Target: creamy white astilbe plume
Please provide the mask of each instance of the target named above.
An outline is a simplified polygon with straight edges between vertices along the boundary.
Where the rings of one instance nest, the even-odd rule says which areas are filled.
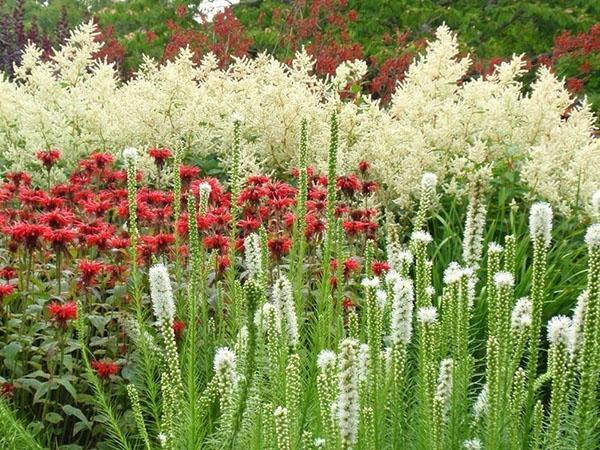
[[[546,248],[550,245],[551,239],[553,212],[551,206],[544,202],[537,202],[531,207],[529,221],[529,227],[530,235],[532,240],[541,239]]]
[[[414,302],[414,291],[411,279],[400,278],[393,284],[392,289],[393,296],[392,300],[391,323],[391,343],[396,344],[401,343],[406,345],[410,342],[412,334],[412,326]]]
[[[261,247],[260,236],[256,233],[252,233],[245,238],[244,243],[244,254],[245,264],[250,277],[253,278],[257,276],[262,270],[262,262]]]
[[[119,68],[94,57],[103,44],[97,40],[95,26],[91,22],[78,27],[50,60],[44,60],[42,50],[29,45],[15,71],[15,80],[0,79],[0,148],[12,171],[22,170],[36,165],[35,151],[45,148],[62,149],[61,166],[52,171],[58,181],[67,177],[62,168],[72,168],[94,148],[118,156],[119,150],[131,145],[143,150],[158,142],[173,149],[185,141],[198,158],[216,152],[226,166],[231,163],[232,117],[243,117],[241,167],[250,173],[263,169],[285,170],[296,155],[300,117],[308,117],[312,152],[308,162],[318,170],[327,168],[328,118],[333,108],[339,112],[340,171],[350,170],[362,159],[372,162],[371,175],[381,183],[380,199],[392,201],[408,209],[423,172],[434,172],[445,192],[465,193],[472,179],[481,179],[510,160],[534,196],[546,199],[565,213],[577,204],[592,208],[589,200],[600,184],[600,141],[593,137],[595,119],[586,100],[564,117],[564,111],[573,103],[562,81],[543,66],[529,92],[524,93],[520,77],[525,69],[525,60],[518,56],[499,65],[491,76],[465,80],[471,60],[460,57],[458,39],[446,26],[439,27],[424,53],[414,60],[387,107],[363,95],[360,104],[340,99],[337,85],[364,76],[365,63],[357,61],[344,63],[337,71],[338,76],[322,80],[314,73],[315,61],[304,49],[298,52],[291,64],[283,64],[268,54],[236,59],[225,69],[220,69],[216,56],[209,53],[197,65],[193,53],[185,47],[176,58],[163,64],[146,57],[134,76],[126,83],[119,83]],[[139,169],[154,177],[153,163],[144,151],[140,154]],[[44,173],[34,173],[35,182],[43,182]]]
[[[159,323],[172,323],[175,315],[175,305],[170,280],[168,271],[165,265],[161,264],[156,264],[149,269],[149,280],[151,297],[154,314]]]
[[[285,275],[281,275],[281,278],[277,279],[273,287],[272,296],[274,305],[279,309],[280,315],[285,321],[285,327],[287,332],[289,344],[292,346],[297,346],[299,339],[298,325],[291,284]]]

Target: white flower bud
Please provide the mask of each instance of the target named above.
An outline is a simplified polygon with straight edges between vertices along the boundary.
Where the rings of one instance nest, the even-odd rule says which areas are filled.
[[[124,160],[128,163],[134,163],[137,161],[138,157],[138,152],[136,148],[132,147],[129,147],[124,149],[122,153]]]
[[[553,213],[551,206],[544,202],[537,202],[531,208],[529,221],[530,235],[532,240],[541,238],[546,248],[550,245],[551,239]]]
[[[547,332],[548,341],[552,344],[562,344],[571,349],[571,339],[572,335],[571,328],[572,323],[571,319],[562,315],[552,317],[548,323]]]
[[[431,306],[429,307],[422,307],[417,310],[417,320],[423,324],[432,324],[437,322],[438,316],[437,310],[435,306]]]
[[[585,237],[585,242],[588,246],[593,247],[600,247],[600,223],[596,223],[588,227]]]
[[[533,306],[531,301],[526,297],[518,299],[512,311],[511,316],[511,329],[515,331],[522,331],[530,327],[532,322],[532,314]]]
[[[503,272],[497,272],[494,276],[494,283],[496,287],[501,288],[512,288],[514,285],[514,276],[510,272],[506,272],[502,271]]]

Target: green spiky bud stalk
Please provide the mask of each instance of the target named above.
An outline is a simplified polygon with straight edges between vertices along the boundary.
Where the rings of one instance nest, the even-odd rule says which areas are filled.
[[[135,421],[139,434],[142,439],[144,446],[146,450],[150,450],[151,448],[150,442],[143,415],[138,392],[133,384],[129,384],[126,388],[131,405]]]

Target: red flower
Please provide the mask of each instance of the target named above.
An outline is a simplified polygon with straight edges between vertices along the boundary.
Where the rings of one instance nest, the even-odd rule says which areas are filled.
[[[0,284],[0,301],[1,301],[6,297],[10,295],[14,292],[15,288],[15,286],[11,284]]]
[[[66,327],[68,321],[77,319],[77,305],[74,301],[70,301],[63,304],[55,301],[48,305],[47,309],[50,317],[56,324],[62,327]]]
[[[44,234],[44,238],[49,242],[55,251],[63,250],[69,244],[74,240],[76,234],[74,229],[69,228],[60,228],[62,229],[49,230]]]
[[[370,167],[370,163],[364,160],[361,160],[358,165],[358,168],[361,173],[364,174],[368,171]]]
[[[57,150],[44,150],[42,151],[38,151],[36,154],[37,159],[41,161],[46,169],[50,170],[55,163],[57,162],[60,157],[60,152]]]
[[[281,237],[275,238],[269,240],[267,244],[270,251],[275,259],[280,259],[284,255],[288,253],[291,247],[291,240],[288,238]]]
[[[95,370],[98,377],[104,380],[108,379],[112,376],[118,374],[120,369],[119,365],[109,360],[105,359],[100,361],[96,360],[92,361],[91,364],[92,368]]]
[[[346,176],[341,176],[337,179],[336,186],[345,194],[350,197],[354,195],[356,192],[360,191],[362,187],[360,182],[356,176],[352,175],[348,175]]]
[[[173,321],[172,328],[174,332],[175,336],[175,337],[178,341],[182,336],[183,332],[186,328],[186,324],[182,321],[176,320]]]
[[[2,397],[6,399],[10,399],[14,394],[15,387],[13,383],[5,382],[0,385],[0,397]]]
[[[192,180],[194,178],[198,176],[200,172],[201,171],[197,168],[192,166],[180,165],[179,171],[180,177],[183,183],[185,184],[189,184]]]
[[[153,158],[155,163],[159,169],[162,169],[166,160],[172,156],[172,152],[166,148],[150,148],[148,152],[151,157]]]
[[[364,181],[362,185],[362,193],[366,195],[375,192],[379,186],[377,182],[373,181]]]
[[[230,264],[230,262],[229,258],[225,255],[223,256],[218,256],[217,259],[217,269],[219,273],[221,273],[225,271]]]
[[[350,309],[354,308],[354,306],[355,306],[353,302],[350,298],[347,297],[343,299],[342,303],[342,307],[347,310]]]
[[[359,270],[360,270],[360,266],[358,262],[353,258],[348,258],[344,263],[344,275],[347,279],[351,272],[355,272]]]
[[[371,265],[371,268],[373,272],[376,276],[379,276],[383,274],[383,273],[387,273],[390,269],[390,265],[386,262],[380,261],[373,261]]]
[[[227,237],[219,234],[214,235],[205,237],[203,241],[204,245],[207,249],[218,249],[221,254],[225,254],[229,246],[229,241]]]
[[[17,271],[13,267],[7,266],[2,269],[0,269],[0,278],[4,279],[8,281],[14,278],[16,278],[17,274]]]
[[[82,285],[87,286],[92,286],[96,284],[96,278],[97,276],[103,268],[103,264],[98,262],[87,260],[80,260],[78,263],[78,268],[81,275],[81,281]]]
[[[31,250],[37,248],[40,239],[49,229],[48,227],[41,225],[25,223],[21,222],[16,224],[9,228],[7,232],[16,242],[24,245],[26,249]]]

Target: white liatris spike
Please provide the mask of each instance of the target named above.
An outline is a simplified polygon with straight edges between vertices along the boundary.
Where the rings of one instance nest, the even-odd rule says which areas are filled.
[[[583,338],[584,320],[587,308],[588,299],[588,295],[587,291],[583,291],[578,297],[576,306],[574,310],[572,321],[571,330],[571,344],[574,351],[580,348]]]
[[[421,184],[422,188],[433,190],[436,188],[437,182],[437,175],[433,173],[427,172],[429,173],[424,173],[421,179]]]
[[[512,288],[514,285],[514,276],[510,272],[506,272],[502,271],[503,272],[497,272],[494,276],[494,283],[497,288]]]
[[[230,116],[230,121],[233,123],[240,122],[238,123],[243,123],[244,121],[244,116],[238,111],[234,111]]]
[[[280,316],[285,319],[286,330],[287,332],[289,344],[292,346],[297,346],[299,339],[298,325],[291,284],[285,275],[283,275],[274,283],[272,295],[273,302],[280,311]]]
[[[212,192],[212,188],[210,184],[207,182],[203,182],[199,184],[198,189],[199,187],[199,192],[205,194],[203,195],[208,195]]]
[[[561,344],[570,349],[571,345],[572,332],[571,331],[572,321],[570,318],[563,315],[559,315],[551,318],[547,327],[547,335],[549,343],[556,345]]]
[[[429,324],[433,324],[437,322],[438,318],[437,308],[434,305],[429,307],[422,307],[417,310],[417,318],[420,323],[428,325]]]
[[[487,413],[488,405],[488,386],[489,385],[485,384],[479,394],[473,406],[473,415],[476,421],[482,417]]]
[[[387,244],[386,249],[388,263],[389,263],[393,270],[399,270],[402,266],[406,265],[410,266],[413,262],[414,258],[412,254],[407,250],[402,247],[399,243],[395,242],[391,242]]]
[[[532,240],[541,239],[545,247],[550,246],[551,239],[553,212],[551,207],[548,203],[542,202],[538,202],[531,207],[529,221],[530,235]]]
[[[317,359],[317,364],[318,368],[322,371],[332,368],[336,364],[337,356],[334,351],[328,349],[324,349],[318,354]]]
[[[224,377],[228,378],[232,385],[235,384],[237,378],[236,373],[236,357],[234,352],[227,347],[222,347],[217,349],[215,355],[213,364],[215,373],[217,376]]]
[[[122,154],[124,159],[128,164],[131,163],[135,164],[137,162],[138,156],[138,151],[136,148],[132,147],[128,147],[123,150]]]
[[[416,242],[421,242],[425,244],[429,244],[433,239],[430,233],[429,233],[425,231],[414,231],[411,235],[411,241]]]
[[[167,437],[165,433],[161,432],[159,434],[158,432],[157,438],[162,448],[166,447],[167,443]]]
[[[473,439],[464,440],[463,447],[466,450],[480,450],[482,449],[482,445],[481,440],[477,438],[473,438]]]
[[[376,292],[376,298],[377,304],[380,309],[384,309],[387,303],[387,293],[385,290],[379,289]]]
[[[359,382],[366,382],[368,378],[369,374],[369,345],[364,343],[360,344],[358,356],[358,378]]]
[[[496,242],[490,242],[488,245],[488,252],[490,253],[494,253],[498,254],[503,252],[504,250],[503,246]]]
[[[585,237],[585,243],[590,247],[600,247],[600,223],[596,223],[588,227]]]
[[[511,329],[514,331],[522,331],[530,327],[532,322],[532,315],[533,307],[532,303],[530,299],[526,297],[523,297],[518,299],[513,308],[511,315]]]
[[[414,292],[412,280],[405,278],[401,278],[395,282],[392,288],[393,295],[391,317],[391,340],[393,344],[402,343],[406,345],[410,342],[412,334],[412,319],[414,304]]]
[[[443,279],[444,283],[448,285],[460,281],[463,275],[463,271],[460,265],[456,262],[451,262],[448,266],[444,272]]]
[[[358,342],[352,338],[346,338],[340,344],[339,367],[339,396],[335,404],[335,413],[337,417],[341,443],[344,448],[350,448],[356,444],[358,436],[359,412],[358,373],[357,367],[358,349]]]
[[[365,288],[369,288],[376,289],[380,286],[380,279],[376,276],[375,276],[371,278],[365,278],[361,281],[361,285]]]
[[[452,391],[453,377],[453,369],[454,363],[452,358],[447,358],[441,361],[436,389],[435,393],[435,397],[443,406],[442,412],[445,416],[449,410]]]
[[[274,321],[278,334],[281,330],[281,317],[280,312],[273,303],[268,302],[263,304],[261,308],[257,309],[256,314],[255,312],[254,322],[258,330],[265,332],[271,315],[274,317]]]
[[[244,243],[244,255],[246,267],[251,278],[257,277],[262,272],[262,261],[260,237],[257,233],[252,233],[245,238]]]
[[[315,448],[318,449],[324,449],[326,445],[326,440],[322,438],[316,438],[313,443]]]
[[[392,269],[385,274],[385,282],[387,286],[392,286],[402,277],[399,273]]]
[[[159,323],[172,323],[175,315],[175,305],[168,271],[165,265],[161,264],[156,264],[149,269],[149,280],[152,303],[154,313]]]

